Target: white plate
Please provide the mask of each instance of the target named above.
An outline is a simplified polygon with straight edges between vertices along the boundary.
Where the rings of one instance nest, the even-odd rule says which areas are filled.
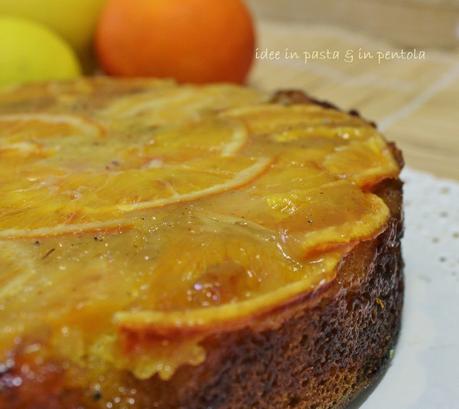
[[[392,363],[382,380],[369,395],[364,402],[353,405],[362,409],[459,409],[459,183],[436,178],[431,175],[408,169],[403,172],[405,199],[405,236],[403,240],[406,291],[401,334]]]

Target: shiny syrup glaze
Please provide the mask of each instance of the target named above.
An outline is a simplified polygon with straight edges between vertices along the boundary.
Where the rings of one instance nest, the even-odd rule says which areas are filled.
[[[398,176],[399,168],[383,138],[371,125],[357,117],[314,104],[285,105],[270,103],[267,95],[253,90],[226,85],[201,87],[179,86],[167,81],[120,81],[97,79],[25,87],[0,93],[0,354],[5,364],[18,355],[32,367],[39,361],[66,362],[68,375],[77,386],[95,385],[125,370],[142,379],[157,375],[168,380],[181,364],[197,365],[206,358],[201,342],[210,333],[249,324],[251,318],[333,281],[338,264],[355,243],[375,236],[383,230],[390,214],[384,202],[369,190],[382,179]]]

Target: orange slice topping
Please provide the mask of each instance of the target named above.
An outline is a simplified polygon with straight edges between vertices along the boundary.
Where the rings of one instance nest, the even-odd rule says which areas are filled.
[[[199,365],[206,357],[201,341],[213,333],[252,325],[254,320],[297,299],[327,288],[335,279],[339,263],[356,243],[373,238],[384,230],[389,217],[388,207],[371,189],[383,179],[397,176],[399,168],[382,136],[374,128],[359,118],[313,104],[286,105],[267,103],[265,94],[249,89],[225,85],[179,87],[170,82],[96,79],[67,83],[57,83],[0,91],[0,105],[5,108],[0,116],[0,272],[0,354],[7,354],[17,339],[36,341],[44,352],[91,372],[95,367],[128,370],[142,379],[157,374],[167,380],[181,364]]]
[[[18,114],[10,114],[0,115],[0,139],[15,140],[36,140],[42,138],[59,138],[81,134],[86,134],[94,137],[103,135],[103,128],[98,124],[93,121],[77,116],[73,115],[34,113],[22,113]]]

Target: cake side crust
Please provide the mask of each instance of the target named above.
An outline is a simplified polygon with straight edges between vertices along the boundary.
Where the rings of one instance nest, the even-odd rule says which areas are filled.
[[[141,388],[145,401],[143,408],[154,407],[169,409],[200,409],[207,408],[230,409],[251,408],[282,409],[286,408],[317,409],[342,407],[375,380],[388,363],[399,332],[403,299],[403,265],[400,244],[403,227],[401,208],[401,181],[386,181],[378,187],[377,192],[386,202],[393,212],[387,230],[376,239],[360,243],[345,259],[339,271],[338,279],[326,293],[320,295],[320,301],[315,307],[309,308],[308,301],[276,330],[255,331],[249,328],[232,333],[213,336],[205,344],[208,355],[205,363],[199,366],[181,368],[168,383],[155,378],[144,383]]]
[[[277,329],[257,331],[249,328],[229,334],[216,335],[207,340],[205,345],[208,355],[205,363],[198,367],[186,367],[181,369],[167,385],[154,378],[145,385],[144,392],[153,391],[154,400],[146,400],[145,405],[167,409],[195,409],[208,408],[229,409],[252,408],[281,409],[287,408],[310,409],[341,408],[377,380],[390,361],[400,328],[404,289],[403,264],[400,241],[403,234],[403,187],[400,179],[389,179],[378,184],[373,190],[389,207],[391,214],[386,230],[378,237],[361,243],[347,256],[340,267],[337,278],[326,292],[304,299],[303,304],[293,306],[290,317]],[[326,108],[337,109],[334,105],[316,100],[299,91],[280,91],[273,96],[273,101],[286,104],[308,102],[316,103]],[[400,168],[404,165],[403,156],[394,143],[387,143]],[[350,111],[351,115],[359,115],[358,111]]]

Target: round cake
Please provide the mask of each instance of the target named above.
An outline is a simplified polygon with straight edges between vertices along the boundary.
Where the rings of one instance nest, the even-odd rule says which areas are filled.
[[[9,88],[0,92],[0,408],[17,409],[243,409],[340,408],[376,380],[390,358],[399,329],[403,296],[403,264],[399,245],[403,227],[402,212],[401,153],[355,111],[347,113],[293,90],[272,94],[233,85],[180,86],[171,81],[97,78]]]

